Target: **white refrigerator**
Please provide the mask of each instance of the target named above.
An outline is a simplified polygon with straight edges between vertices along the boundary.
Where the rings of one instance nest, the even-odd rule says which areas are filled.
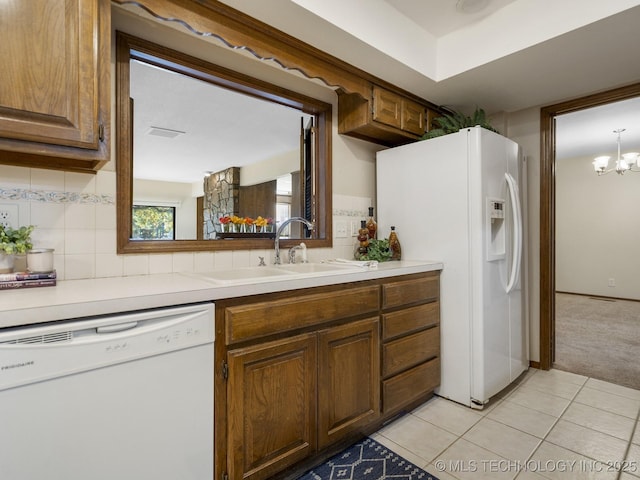
[[[377,199],[379,235],[385,236],[394,225],[401,245],[403,260],[438,260],[444,263],[441,280],[441,385],[435,394],[474,408],[481,408],[496,394],[506,387],[528,368],[528,328],[524,282],[524,241],[521,181],[524,171],[518,144],[504,137],[478,126],[452,134],[377,152]]]

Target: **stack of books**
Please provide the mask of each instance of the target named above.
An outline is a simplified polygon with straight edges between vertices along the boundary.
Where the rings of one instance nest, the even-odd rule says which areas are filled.
[[[22,288],[36,287],[55,286],[56,284],[56,271],[42,273],[20,272],[8,273],[0,274],[0,290]]]

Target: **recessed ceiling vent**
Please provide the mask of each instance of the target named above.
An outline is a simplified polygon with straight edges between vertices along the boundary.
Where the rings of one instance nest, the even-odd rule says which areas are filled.
[[[187,132],[158,127],[151,126],[147,133],[149,135],[157,136],[167,138],[175,138],[186,133]]]
[[[471,14],[477,13],[483,10],[487,7],[490,2],[489,0],[458,0],[456,4],[456,8],[460,13]]]

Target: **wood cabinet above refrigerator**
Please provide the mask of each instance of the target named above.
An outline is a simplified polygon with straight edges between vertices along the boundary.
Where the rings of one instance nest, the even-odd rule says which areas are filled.
[[[339,118],[339,133],[388,146],[394,146],[412,142],[423,136],[437,112],[426,105],[408,97],[379,86],[372,83],[370,98],[364,98],[357,94],[339,94],[338,114]]]

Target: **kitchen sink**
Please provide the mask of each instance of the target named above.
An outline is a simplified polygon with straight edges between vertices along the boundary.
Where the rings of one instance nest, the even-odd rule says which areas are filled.
[[[197,273],[196,276],[203,277],[206,279],[221,283],[240,283],[255,280],[264,280],[273,277],[279,277],[291,275],[291,272],[275,267],[247,267],[245,268],[241,268]]]
[[[321,276],[353,272],[358,270],[358,267],[317,263],[302,263],[298,264],[287,264],[274,266],[248,267],[207,272],[191,273],[188,275],[193,276],[221,284],[232,284],[262,282],[273,280],[284,280],[290,278],[295,278]]]
[[[322,273],[326,272],[345,273],[348,271],[353,271],[354,267],[346,265],[340,265],[320,263],[300,263],[296,264],[285,264],[275,268],[289,271],[293,273]]]

